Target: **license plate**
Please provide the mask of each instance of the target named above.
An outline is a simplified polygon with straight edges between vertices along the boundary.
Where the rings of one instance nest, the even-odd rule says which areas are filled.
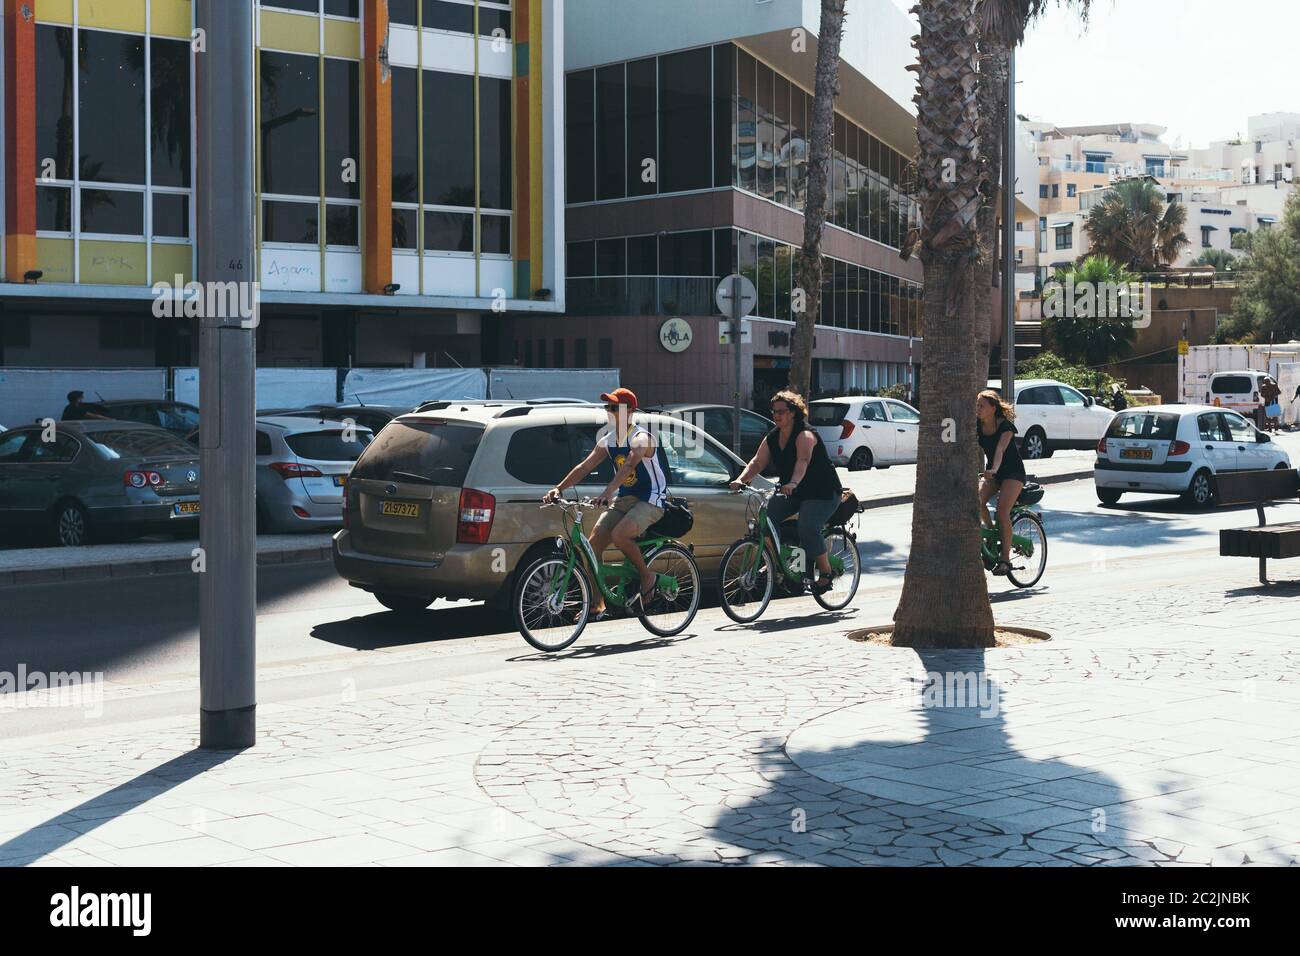
[[[333,477],[333,482],[335,487],[342,487],[346,485],[347,478],[344,476],[337,475]]]
[[[1151,448],[1125,448],[1120,450],[1120,457],[1123,459],[1134,459],[1149,460],[1153,457]]]
[[[182,502],[174,504],[173,514],[178,516],[183,515],[192,515],[200,513],[200,502]]]
[[[380,515],[413,518],[417,518],[420,514],[420,507],[418,503],[388,501],[380,501]]]

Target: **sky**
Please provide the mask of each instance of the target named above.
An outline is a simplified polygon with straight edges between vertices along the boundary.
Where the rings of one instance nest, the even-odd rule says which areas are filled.
[[[1086,32],[1073,11],[1057,4],[1033,26],[1017,56],[1017,112],[1032,119],[1068,126],[1128,122],[1166,126],[1165,142],[1185,149],[1247,134],[1247,116],[1275,111],[1300,112],[1300,74],[1295,43],[1300,36],[1300,0],[1095,0]],[[915,0],[893,0],[901,8],[907,10]]]

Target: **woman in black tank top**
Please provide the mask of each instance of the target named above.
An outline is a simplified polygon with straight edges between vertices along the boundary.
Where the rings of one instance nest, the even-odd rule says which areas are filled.
[[[841,502],[842,485],[819,435],[806,423],[807,407],[802,397],[791,391],[780,391],[771,399],[771,411],[776,427],[768,434],[755,455],[732,486],[736,490],[772,464],[778,472],[779,493],[769,501],[768,514],[777,525],[798,511],[799,542],[809,562],[814,562],[822,578],[813,582],[814,589],[827,590],[831,585],[831,569],[821,531]]]

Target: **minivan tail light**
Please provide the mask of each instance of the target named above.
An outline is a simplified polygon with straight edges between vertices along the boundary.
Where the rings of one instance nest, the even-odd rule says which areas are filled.
[[[1189,443],[1181,440],[1175,440],[1171,442],[1167,457],[1178,456],[1186,454],[1190,451],[1191,447]]]
[[[841,441],[846,440],[853,432],[855,428],[854,424],[852,422],[845,420],[842,424],[842,428],[840,438]]]
[[[468,488],[461,490],[457,531],[457,544],[486,544],[490,536],[495,508],[495,500],[494,495]]]
[[[314,467],[300,464],[295,462],[276,462],[269,465],[285,481],[293,478],[323,477],[321,472]]]

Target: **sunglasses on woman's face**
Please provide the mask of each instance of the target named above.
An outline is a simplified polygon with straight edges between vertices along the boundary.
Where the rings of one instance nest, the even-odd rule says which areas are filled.
[[[772,407],[770,409],[770,413],[775,416],[775,415],[786,414],[790,412],[789,408],[780,408]]]

